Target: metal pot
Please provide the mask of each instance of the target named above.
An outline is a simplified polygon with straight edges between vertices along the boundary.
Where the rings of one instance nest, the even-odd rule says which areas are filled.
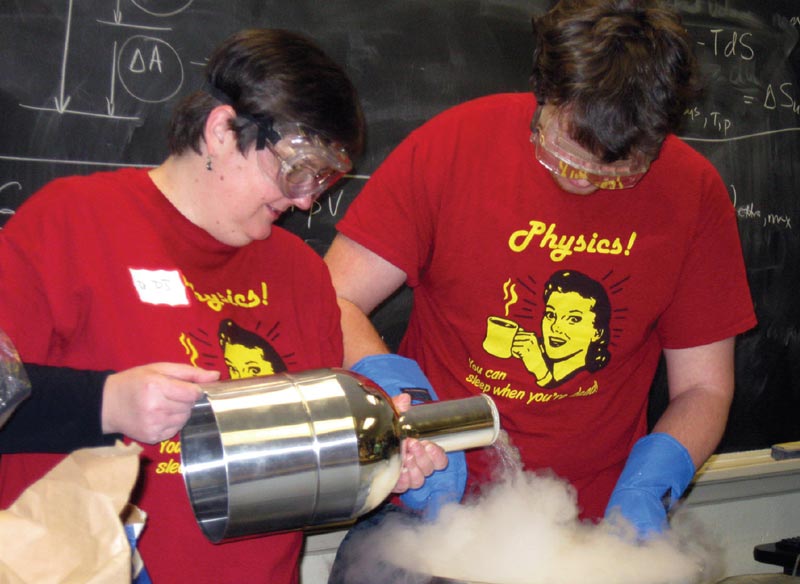
[[[370,380],[346,370],[323,369],[306,372],[204,384],[204,396],[194,405],[189,419],[181,433],[181,452],[184,480],[196,520],[209,540],[215,542],[244,536],[346,523],[375,508],[391,493],[401,470],[400,443],[406,436],[432,440],[448,451],[491,445],[499,434],[499,416],[492,400],[486,396],[416,405],[400,416],[388,396]]]

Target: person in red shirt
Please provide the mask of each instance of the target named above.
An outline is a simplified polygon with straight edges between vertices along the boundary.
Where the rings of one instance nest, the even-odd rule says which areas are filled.
[[[180,473],[178,433],[199,393],[197,383],[222,378],[342,366],[343,354],[340,314],[328,272],[320,257],[299,238],[273,224],[291,206],[304,209],[351,168],[351,160],[363,147],[363,118],[354,88],[342,69],[305,36],[283,30],[252,29],[232,35],[213,52],[206,67],[205,84],[178,104],[169,129],[169,157],[154,169],[131,168],[56,179],[29,198],[0,232],[0,323],[26,363],[79,371],[119,371],[115,375],[92,374],[94,384],[102,384],[99,427],[103,435],[119,433],[144,443],[140,481],[131,500],[149,515],[137,547],[153,582],[297,583],[302,533],[293,532],[214,545],[205,538],[195,521]],[[43,452],[21,452],[0,457],[0,503],[5,507],[63,457]],[[419,486],[425,475],[447,463],[443,453],[410,440],[406,470],[395,489]]]
[[[681,496],[697,469],[715,449],[723,433],[733,393],[734,339],[756,323],[744,268],[734,209],[722,180],[710,162],[673,134],[696,87],[692,41],[676,14],[652,0],[563,0],[534,21],[535,41],[530,93],[484,96],[441,113],[411,133],[376,170],[337,226],[339,232],[326,256],[342,311],[347,366],[381,357],[386,372],[415,361],[443,400],[485,393],[495,400],[505,428],[528,470],[551,469],[574,486],[583,519],[625,517],[645,539],[667,528],[667,509]],[[392,356],[367,319],[371,311],[405,283],[413,292],[413,310],[397,355]],[[661,356],[666,362],[670,402],[649,434],[646,401]],[[491,480],[493,460],[488,449],[468,452],[469,490]]]

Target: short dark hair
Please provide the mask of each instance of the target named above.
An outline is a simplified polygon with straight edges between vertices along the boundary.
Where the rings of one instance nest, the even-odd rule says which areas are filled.
[[[539,102],[568,106],[571,137],[606,162],[622,159],[637,151],[655,158],[667,133],[676,131],[686,106],[697,94],[699,88],[696,63],[692,50],[692,42],[677,13],[660,6],[656,0],[562,0],[543,16],[533,19],[535,42],[531,87]]]
[[[343,146],[352,158],[361,152],[364,139],[364,124],[363,115],[356,91],[344,70],[323,52],[313,41],[298,33],[280,29],[249,29],[236,33],[223,42],[212,54],[206,67],[206,83],[228,97],[233,107],[240,115],[232,125],[238,136],[238,147],[243,153],[256,139],[257,129],[251,118],[270,117],[277,123],[291,122],[305,125]],[[186,96],[176,109],[169,128],[168,141],[170,154],[179,154],[190,148],[199,153],[206,119],[211,110],[220,104],[205,88]]]

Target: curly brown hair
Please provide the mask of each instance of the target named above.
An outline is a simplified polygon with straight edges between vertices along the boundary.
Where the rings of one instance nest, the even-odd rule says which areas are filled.
[[[561,0],[546,14],[532,20],[535,39],[531,88],[538,102],[567,107],[571,121],[569,135],[606,163],[625,158],[637,152],[654,159],[667,134],[676,131],[687,103],[696,97],[699,89],[697,67],[692,50],[692,41],[676,13],[660,6],[656,0]]]

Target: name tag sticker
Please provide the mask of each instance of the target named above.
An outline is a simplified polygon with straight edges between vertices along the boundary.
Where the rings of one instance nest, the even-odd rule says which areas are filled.
[[[189,304],[185,287],[178,271],[174,270],[150,270],[129,268],[135,288],[142,302],[151,304],[177,306],[184,306]]]

